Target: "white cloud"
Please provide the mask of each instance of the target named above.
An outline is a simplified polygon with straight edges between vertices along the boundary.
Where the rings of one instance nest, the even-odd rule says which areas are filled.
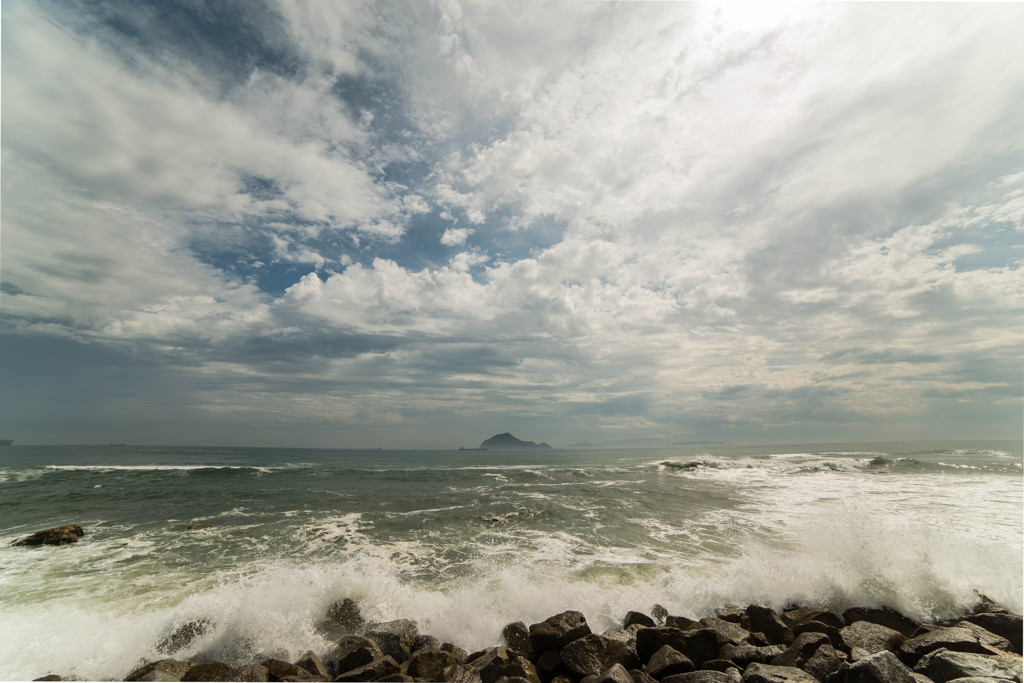
[[[457,246],[465,244],[468,236],[474,232],[472,229],[462,228],[450,228],[445,230],[440,239],[441,243],[446,246]]]

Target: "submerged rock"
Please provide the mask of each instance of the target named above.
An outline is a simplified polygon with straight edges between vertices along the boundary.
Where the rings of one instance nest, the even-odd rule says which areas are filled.
[[[10,545],[15,546],[61,545],[77,542],[80,537],[84,536],[84,530],[80,524],[70,524],[37,531],[30,535],[16,541]]]

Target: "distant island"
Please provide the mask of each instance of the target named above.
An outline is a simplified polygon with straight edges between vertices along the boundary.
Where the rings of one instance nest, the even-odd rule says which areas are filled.
[[[518,439],[509,433],[502,433],[489,438],[481,443],[480,449],[551,449],[552,447],[548,444],[543,442],[537,443],[530,441],[525,441]]]

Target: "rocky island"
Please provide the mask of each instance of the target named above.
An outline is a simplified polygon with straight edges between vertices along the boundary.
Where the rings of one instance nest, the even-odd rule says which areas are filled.
[[[550,445],[544,442],[538,443],[520,440],[509,433],[503,433],[491,437],[482,442],[480,446],[481,449],[552,449]]]

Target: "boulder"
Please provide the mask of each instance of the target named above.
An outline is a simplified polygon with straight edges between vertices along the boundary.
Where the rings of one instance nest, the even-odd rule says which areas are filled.
[[[540,677],[536,668],[532,662],[524,656],[520,655],[514,657],[504,671],[504,675],[508,677],[514,677],[524,679],[532,683],[540,683]]]
[[[455,657],[457,664],[465,664],[467,660],[468,656],[467,652],[463,649],[449,642],[446,642],[441,644],[439,648],[443,651],[451,653]]]
[[[813,676],[798,668],[755,663],[751,663],[744,671],[742,675],[742,683],[819,683]]]
[[[435,681],[443,680],[445,670],[459,663],[453,654],[436,648],[427,647],[418,650],[409,659],[406,671],[410,676]]]
[[[650,659],[643,668],[643,672],[656,679],[660,680],[667,676],[689,672],[695,669],[693,662],[687,657],[670,646],[666,645],[660,648]]]
[[[719,634],[715,630],[708,628],[702,628],[685,632],[682,647],[679,651],[686,656],[699,668],[706,661],[717,658],[720,648]]]
[[[363,627],[365,622],[357,603],[352,599],[347,597],[342,600],[332,602],[327,609],[327,619],[334,624],[343,629],[349,632],[354,632]]]
[[[255,663],[251,663],[239,667],[238,681],[251,682],[266,682],[270,680],[267,668]]]
[[[415,637],[412,642],[412,652],[414,653],[422,649],[430,648],[439,649],[440,643],[437,638],[431,635],[422,634]]]
[[[717,634],[719,645],[749,643],[751,633],[736,623],[727,621],[717,618],[703,618],[698,623],[699,627],[707,628],[712,630]]]
[[[807,632],[796,637],[791,645],[781,654],[771,660],[771,664],[781,666],[787,666],[803,668],[805,663],[816,653],[820,646],[829,642],[828,637],[821,633]]]
[[[845,653],[838,651],[829,644],[826,643],[819,646],[812,656],[804,662],[801,668],[820,680],[824,680],[829,675],[839,670],[843,663],[847,661],[847,657]]]
[[[333,681],[376,681],[383,677],[400,672],[400,667],[396,661],[388,654],[383,657],[375,660],[365,665],[343,673],[335,677]]]
[[[308,651],[295,662],[295,665],[316,677],[329,678],[329,674],[320,656],[312,651]]]
[[[843,644],[839,628],[814,620],[812,620],[797,626],[793,630],[794,636],[797,637],[804,633],[822,633],[827,636],[831,645],[836,648],[841,648]]]
[[[698,623],[697,621],[688,617],[676,615],[668,615],[665,619],[664,626],[686,630],[693,628],[695,628]]]
[[[1009,651],[1012,645],[1006,639],[991,633],[981,627],[969,622],[965,622],[958,626],[952,627],[940,627],[917,636],[902,643],[900,651],[906,661],[915,662],[929,652],[942,648],[952,651],[985,654],[993,654],[996,650]]]
[[[656,626],[655,620],[651,617],[641,612],[629,611],[624,618],[622,628],[625,629],[634,624],[638,624],[645,627],[652,627]]]
[[[657,679],[656,679],[639,669],[631,669],[629,673],[634,683],[658,683]]]
[[[1008,640],[1016,653],[1021,654],[1024,647],[1022,643],[1022,633],[1024,633],[1024,625],[1021,617],[1003,612],[986,612],[972,615],[965,617],[964,621],[974,624]]]
[[[887,650],[883,650],[862,659],[850,665],[846,671],[845,683],[916,683],[911,670],[903,664],[895,654]]]
[[[872,608],[855,607],[847,610],[842,615],[847,625],[860,621],[864,621],[884,626],[898,632],[908,638],[916,629],[918,624],[896,611],[888,607]]]
[[[198,682],[217,681],[222,682],[237,681],[241,680],[239,668],[234,665],[226,662],[204,662],[195,664],[188,669],[182,677],[180,681],[193,681]]]
[[[508,647],[514,650],[524,653],[529,654],[533,652],[530,636],[529,628],[521,621],[506,624],[502,631],[502,635]]]
[[[751,605],[746,608],[741,625],[751,633],[763,633],[769,644],[790,644],[794,637],[790,628],[786,625],[777,612],[770,608],[758,605]]]
[[[483,683],[493,683],[503,676],[506,669],[511,663],[513,658],[506,647],[492,647],[469,656],[467,661],[470,666],[477,670]]]
[[[482,683],[479,670],[468,665],[464,664],[457,664],[445,669],[443,680],[447,683]]]
[[[662,646],[669,645],[674,649],[681,652],[685,649],[685,632],[680,629],[671,627],[648,627],[639,629],[636,634],[636,652],[642,662],[647,662]]]
[[[668,615],[668,610],[658,603],[652,606],[650,613],[657,625],[664,625],[666,619]]]
[[[168,659],[161,659],[141,666],[130,672],[123,680],[127,681],[180,681],[184,675],[195,663]]]
[[[377,680],[381,683],[413,683],[417,680],[415,678],[406,674],[399,673],[395,673],[383,677]]]
[[[77,542],[79,538],[84,535],[84,530],[80,524],[71,524],[47,529],[34,532],[30,535],[16,541],[10,545],[14,546],[62,545]]]
[[[61,681],[62,679],[60,675],[54,674],[48,674],[38,678],[32,680],[35,681]]]
[[[186,647],[191,644],[194,639],[205,634],[210,624],[209,619],[198,619],[183,624],[161,640],[156,647],[157,651],[162,653],[173,654]]]
[[[718,609],[715,614],[717,618],[734,623],[740,624],[743,618],[745,611],[743,608],[737,607]]]
[[[390,656],[397,664],[407,661],[413,652],[413,642],[418,634],[417,626],[414,621],[403,619],[393,621],[373,624],[369,626],[365,632],[365,636],[373,640],[384,654]]]
[[[926,676],[936,683],[947,683],[958,678],[971,677],[984,677],[1017,682],[1022,681],[1022,660],[1020,656],[1012,654],[992,655],[958,652],[945,649],[939,649],[926,654],[917,664],[914,670]]]
[[[856,621],[840,631],[843,647],[852,654],[853,648],[860,648],[868,654],[873,654],[885,650],[897,653],[905,640],[904,636],[897,631],[883,625],[865,621]]]
[[[742,683],[742,679],[738,669],[733,668],[726,672],[710,670],[702,670],[670,676],[662,679],[661,683]]]
[[[560,650],[573,641],[584,636],[591,634],[591,630],[584,616],[581,612],[571,610],[551,617],[540,623],[531,625],[529,629],[532,650],[536,653],[548,650]]]
[[[313,678],[312,674],[296,664],[291,663],[277,658],[269,658],[261,661],[260,665],[267,670],[269,679],[275,681],[280,681],[286,678]]]
[[[635,683],[629,672],[623,665],[617,663],[594,677],[593,683]]]
[[[366,665],[383,657],[384,654],[373,640],[363,636],[344,636],[338,642],[334,649],[328,653],[324,659],[325,665],[331,675],[335,676]]]
[[[830,612],[823,610],[807,608],[794,608],[783,612],[780,616],[786,625],[795,632],[798,627],[813,621],[830,626],[837,630],[843,628],[846,624],[842,618]]]
[[[640,661],[635,651],[622,641],[593,634],[589,634],[570,643],[561,650],[560,657],[563,664],[571,671],[582,677],[601,674],[615,664],[621,664],[628,668],[635,668],[640,665]]]

